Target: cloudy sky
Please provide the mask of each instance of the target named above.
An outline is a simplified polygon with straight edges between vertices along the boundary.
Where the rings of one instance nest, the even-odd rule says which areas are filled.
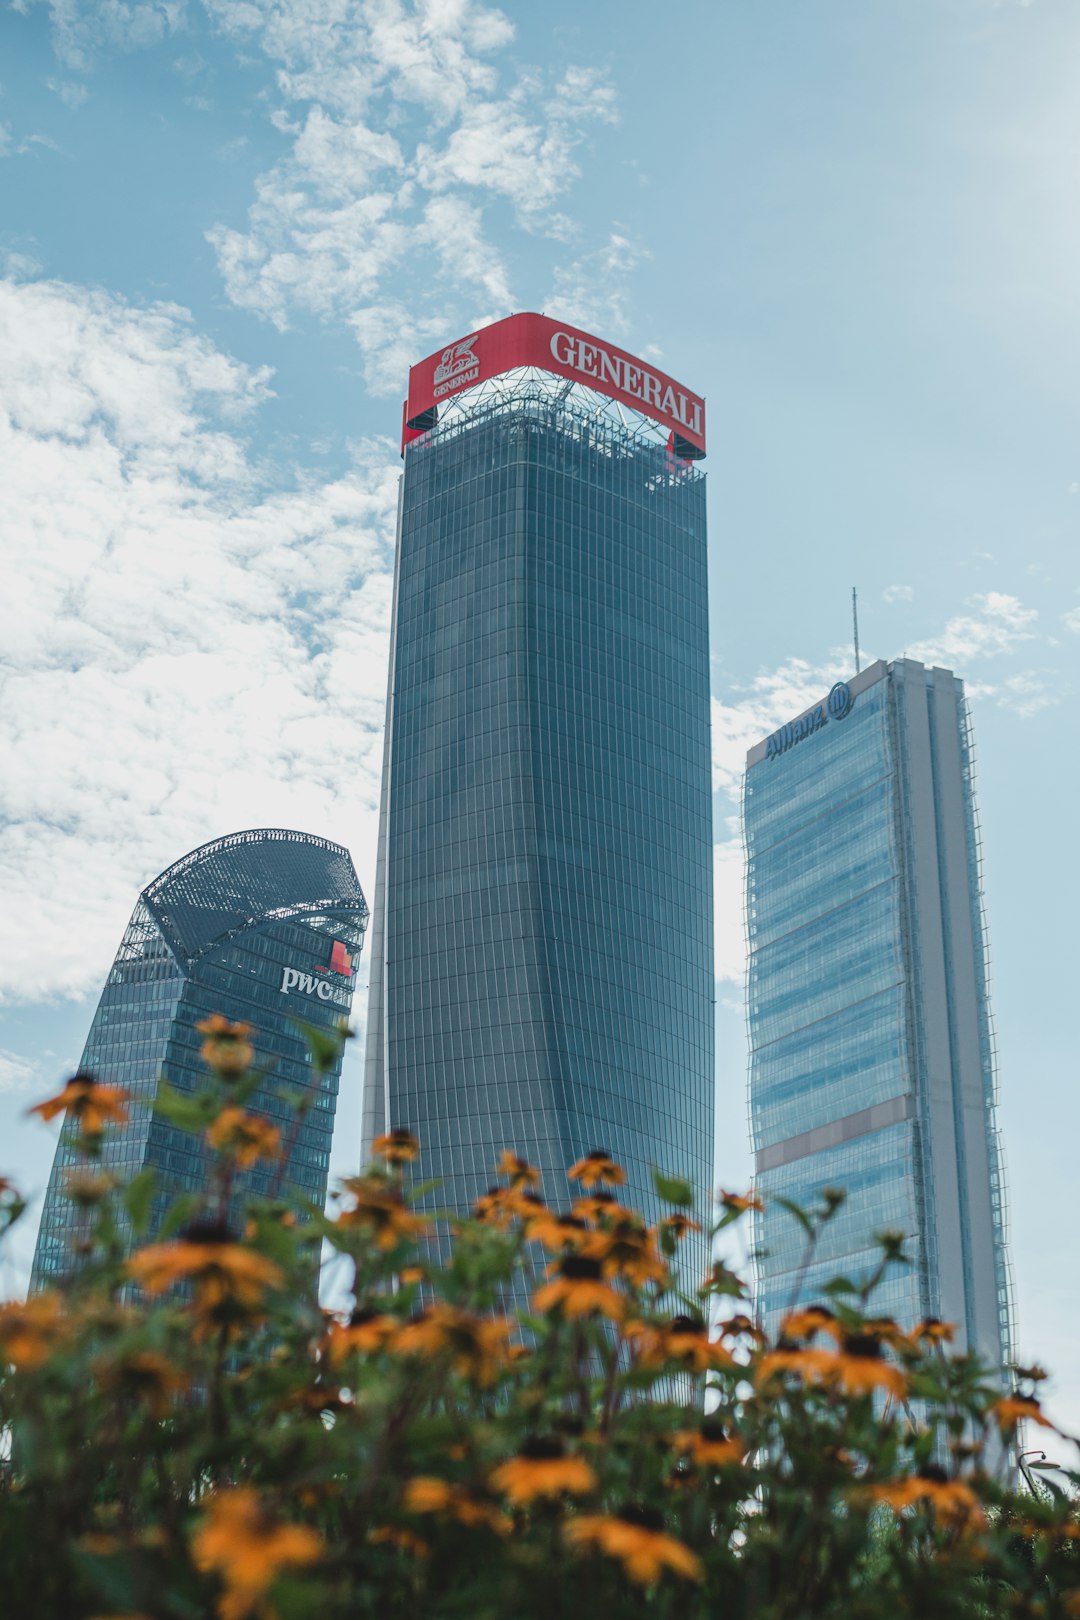
[[[548,0],[544,6],[440,0],[0,0],[0,679],[0,1168],[40,1192],[54,1141],[23,1114],[77,1059],[102,981],[140,886],[201,840],[249,825],[285,824],[342,839],[370,892],[388,622],[397,429],[408,362],[511,309],[542,308],[647,353],[708,398],[717,820],[720,1180],[748,1179],[736,792],[745,748],[851,670],[849,588],[859,586],[864,654],[944,662],[967,678],[974,705],[1021,1344],[1056,1369],[1051,1408],[1080,1429],[1080,1299],[1076,1284],[1074,1161],[1080,1125],[1074,1033],[1076,726],[1080,679],[1080,294],[1080,11],[1073,0],[689,0],[668,17],[647,0]],[[337,1169],[353,1168],[360,1111],[354,1067],[338,1114]],[[0,1285],[17,1285],[31,1233]]]

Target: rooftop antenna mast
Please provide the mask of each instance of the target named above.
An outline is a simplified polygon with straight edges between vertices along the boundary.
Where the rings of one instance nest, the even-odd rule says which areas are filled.
[[[860,659],[857,604],[857,592],[856,587],[852,586],[852,606],[855,664],[856,674],[860,673]]]

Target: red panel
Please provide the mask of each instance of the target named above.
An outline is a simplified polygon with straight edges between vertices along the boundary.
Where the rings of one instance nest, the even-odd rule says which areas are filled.
[[[429,409],[464,389],[521,366],[535,367],[584,384],[656,420],[703,456],[705,452],[705,401],[650,365],[580,330],[538,314],[522,313],[503,319],[435,353],[411,369],[403,419],[402,449],[423,430],[409,427]]]

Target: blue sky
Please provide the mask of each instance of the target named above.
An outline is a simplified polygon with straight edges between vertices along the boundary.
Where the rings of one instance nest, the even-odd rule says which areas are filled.
[[[408,362],[510,309],[543,308],[651,356],[708,398],[717,827],[719,1180],[747,1181],[739,859],[734,800],[744,749],[850,670],[849,590],[859,585],[864,655],[940,661],[965,676],[973,699],[1021,1346],[1056,1370],[1050,1410],[1080,1429],[1073,1172],[1080,1117],[1074,1037],[1076,724],[1080,669],[1080,423],[1080,14],[1073,0],[690,0],[668,18],[645,0],[491,6],[468,0],[19,0],[0,9],[0,536],[5,552],[0,740],[0,1169],[41,1190],[54,1142],[24,1111],[76,1061],[102,980],[141,885],[197,842],[250,824],[287,824],[341,838],[371,892],[400,404]],[[352,1169],[360,1123],[355,1066],[338,1114],[337,1169]],[[18,1285],[28,1240],[0,1285]]]

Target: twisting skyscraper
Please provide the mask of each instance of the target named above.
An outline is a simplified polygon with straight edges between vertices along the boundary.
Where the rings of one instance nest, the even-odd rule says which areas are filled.
[[[963,686],[949,671],[904,660],[874,664],[749,751],[745,793],[751,1111],[758,1180],[768,1206],[759,1224],[761,1305],[771,1328],[796,1297],[809,1298],[832,1276],[864,1277],[880,1257],[874,1235],[886,1230],[903,1233],[911,1265],[891,1273],[874,1304],[907,1323],[932,1315],[957,1323],[962,1342],[999,1368],[1009,1355],[1010,1311],[978,837],[972,782],[974,750]],[[846,1201],[804,1270],[805,1235],[775,1198],[813,1206],[827,1186],[846,1190]]]
[[[106,1138],[104,1164],[128,1177],[149,1166],[157,1170],[159,1186],[151,1230],[176,1193],[203,1191],[207,1174],[203,1143],[153,1112],[158,1080],[161,1075],[175,1088],[194,1090],[206,1080],[196,1023],[214,1013],[253,1025],[257,1062],[273,1069],[250,1106],[279,1124],[288,1142],[289,1102],[312,1082],[304,1039],[294,1020],[327,1026],[348,1017],[368,910],[347,850],[322,838],[281,829],[261,829],[232,834],[202,846],[169,867],[140,896],[100,998],[79,1068],[130,1092],[129,1121]],[[288,1160],[287,1183],[318,1207],[324,1203],[341,1059],[337,1061],[304,1118]],[[65,1193],[66,1173],[76,1161],[66,1132],[58,1145],[39,1230],[33,1276],[35,1286],[54,1278],[72,1265],[71,1242],[79,1226],[79,1212]],[[257,1168],[249,1177],[253,1190],[265,1191],[269,1172]]]
[[[365,1104],[366,1142],[388,1125],[412,1127],[424,1145],[424,1174],[442,1179],[438,1202],[465,1209],[488,1185],[500,1149],[516,1147],[541,1166],[549,1198],[566,1197],[566,1166],[599,1146],[626,1165],[631,1202],[655,1214],[651,1165],[708,1189],[712,1157],[714,1048],[709,693],[703,403],[650,366],[554,320],[517,315],[449,347],[412,369],[406,423],[372,956]]]

